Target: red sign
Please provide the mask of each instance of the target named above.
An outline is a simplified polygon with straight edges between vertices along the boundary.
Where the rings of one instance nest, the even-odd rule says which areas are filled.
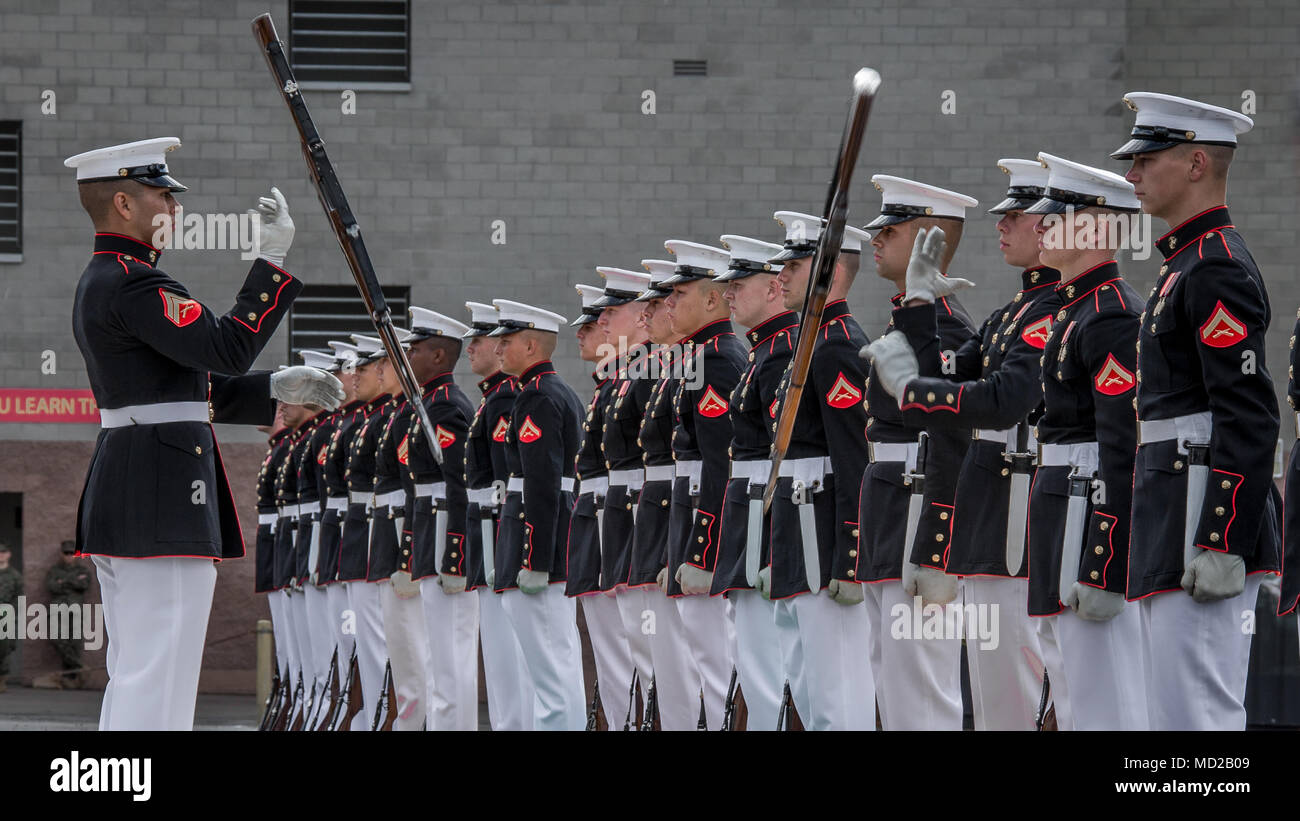
[[[81,389],[0,388],[0,423],[80,423],[99,424],[100,420],[97,405],[90,389]]]

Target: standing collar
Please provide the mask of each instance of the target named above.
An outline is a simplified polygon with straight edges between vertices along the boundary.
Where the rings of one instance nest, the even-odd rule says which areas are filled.
[[[1021,274],[1023,291],[1030,291],[1051,284],[1059,283],[1061,278],[1060,272],[1053,268],[1041,265],[1025,269]]]
[[[124,254],[151,266],[155,265],[162,255],[162,251],[148,244],[124,235],[107,232],[100,232],[95,234],[94,248],[95,253],[106,252]]]
[[[827,303],[824,307],[821,319],[821,327],[844,318],[851,316],[851,311],[845,299],[841,299]]]
[[[504,371],[498,370],[492,374],[479,381],[478,386],[479,390],[485,394],[502,382],[511,378]]]
[[[524,373],[519,376],[519,381],[521,385],[547,373],[556,373],[553,364],[550,360],[542,360],[529,367]]]
[[[427,394],[439,388],[453,380],[453,374],[449,371],[445,371],[435,375],[421,385],[422,393]]]
[[[1089,269],[1069,280],[1058,283],[1056,289],[1065,299],[1067,303],[1080,299],[1106,283],[1118,278],[1120,274],[1118,264],[1115,260],[1108,260]]]
[[[1171,230],[1154,243],[1162,255],[1167,260],[1205,234],[1218,229],[1234,227],[1225,204],[1207,210],[1192,217]]]
[[[746,336],[752,349],[773,335],[787,329],[798,326],[800,321],[797,312],[787,310],[776,314],[770,317],[749,330]]]
[[[733,327],[729,318],[723,318],[708,323],[684,339],[684,345],[702,345],[723,334],[733,333]]]

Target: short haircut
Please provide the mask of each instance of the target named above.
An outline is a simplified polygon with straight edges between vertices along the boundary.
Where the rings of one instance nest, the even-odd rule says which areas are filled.
[[[120,191],[131,196],[139,192],[133,187],[142,185],[134,180],[109,180],[96,182],[86,182],[78,184],[79,199],[82,206],[97,227],[103,225],[113,213],[113,202],[115,194]]]
[[[940,227],[944,232],[946,245],[944,256],[939,269],[946,272],[954,256],[962,236],[964,227],[964,221],[953,218],[931,217],[922,217],[917,219],[919,233],[920,227]]]
[[[445,359],[450,362],[455,362],[459,357],[462,350],[462,341],[458,338],[446,335],[429,337],[418,341],[413,344],[425,344],[431,349],[443,351]]]

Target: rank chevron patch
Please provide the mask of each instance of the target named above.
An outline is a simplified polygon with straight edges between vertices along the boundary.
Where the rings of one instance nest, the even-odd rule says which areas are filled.
[[[1231,347],[1246,338],[1246,326],[1228,311],[1221,301],[1218,301],[1214,310],[1209,319],[1201,326],[1199,331],[1202,342],[1209,346],[1219,348]]]
[[[162,298],[165,317],[178,327],[184,327],[198,319],[202,312],[202,306],[196,301],[159,288],[159,292]]]
[[[518,436],[520,442],[530,443],[535,441],[542,437],[542,429],[533,422],[530,416],[526,416],[522,425],[520,426]]]
[[[509,429],[509,422],[506,416],[502,415],[493,429],[491,435],[492,440],[496,442],[504,442]]]
[[[862,401],[862,392],[840,372],[835,382],[825,396],[826,403],[831,407],[839,409],[848,408]]]
[[[1133,374],[1126,369],[1114,358],[1113,354],[1108,354],[1107,360],[1095,379],[1097,390],[1104,394],[1113,396],[1121,394],[1132,388],[1136,384]]]
[[[409,434],[404,436],[397,449],[397,458],[399,462],[404,465],[408,465],[409,453]]]
[[[697,404],[697,410],[703,416],[711,418],[717,417],[727,412],[729,404],[710,384]]]
[[[1021,337],[1026,343],[1039,350],[1043,350],[1050,335],[1052,326],[1052,318],[1050,315],[1023,327]]]
[[[435,427],[435,432],[437,439],[440,448],[445,448],[456,442],[456,435],[439,425]]]

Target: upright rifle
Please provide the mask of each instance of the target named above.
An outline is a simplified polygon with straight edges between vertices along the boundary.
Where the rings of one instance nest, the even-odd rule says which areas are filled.
[[[372,731],[391,731],[398,712],[398,708],[391,668],[391,661],[386,666],[380,695],[372,725]]]
[[[809,278],[798,340],[789,368],[790,380],[784,396],[771,450],[772,465],[764,495],[764,512],[769,510],[776,489],[780,466],[790,442],[800,401],[809,372],[817,334],[829,292],[835,264],[842,242],[848,207],[848,193],[873,99],[881,81],[880,74],[869,68],[862,68],[854,76],[851,106],[841,141],[823,212],[823,223]],[[810,581],[810,587],[815,591],[819,586],[816,581]],[[818,571],[809,568],[810,575]]]
[[[280,695],[281,681],[278,668],[277,668],[273,678],[271,689],[266,701],[262,718],[259,724],[259,730],[264,731],[269,730],[275,716],[280,703]]]
[[[326,729],[333,731],[350,730],[354,716],[362,710],[361,685],[356,651],[354,646],[340,693]]]
[[[388,306],[362,238],[359,226],[352,212],[305,103],[269,13],[265,13],[253,19],[252,26],[270,70],[289,109],[299,133],[303,154],[321,203],[353,275],[377,333],[382,342],[407,397],[423,396],[420,384],[398,339]],[[427,410],[421,402],[411,402],[436,460],[440,465],[444,459]]]

